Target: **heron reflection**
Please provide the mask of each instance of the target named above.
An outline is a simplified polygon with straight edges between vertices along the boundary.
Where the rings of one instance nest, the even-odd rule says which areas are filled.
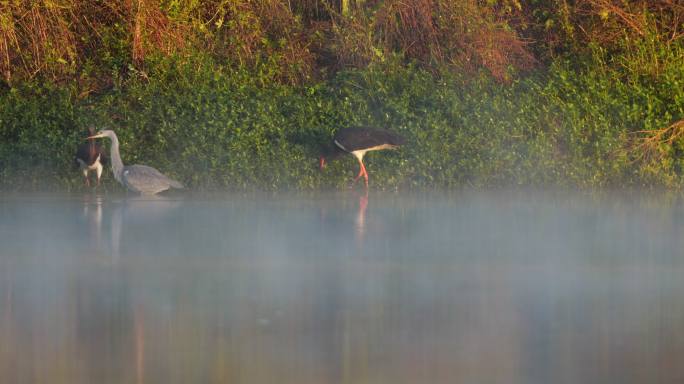
[[[110,213],[110,251],[113,260],[117,260],[125,254],[127,243],[138,242],[157,244],[164,244],[163,240],[168,234],[159,232],[154,229],[159,227],[159,223],[164,221],[172,211],[183,205],[182,201],[158,196],[136,196],[123,199],[114,203]],[[141,233],[146,233],[144,237],[136,236]],[[129,239],[125,240],[127,235]]]

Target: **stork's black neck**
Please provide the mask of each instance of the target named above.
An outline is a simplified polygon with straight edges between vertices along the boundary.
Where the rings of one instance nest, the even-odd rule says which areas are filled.
[[[329,160],[331,160],[339,157],[346,153],[346,152],[333,143],[330,143],[323,147],[321,153],[321,157],[323,157]]]

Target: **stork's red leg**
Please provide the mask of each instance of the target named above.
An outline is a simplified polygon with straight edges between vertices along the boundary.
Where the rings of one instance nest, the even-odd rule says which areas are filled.
[[[85,185],[86,187],[90,187],[90,182],[88,177],[86,175],[85,180]]]
[[[365,168],[361,160],[359,160],[360,167],[358,175],[354,178],[352,185],[353,186],[365,173]]]
[[[368,187],[368,175],[365,167],[361,159],[357,159],[359,160],[359,165],[360,167],[358,175],[354,178],[352,185],[352,186],[357,182],[359,178],[364,177],[365,184],[366,190]]]
[[[361,160],[361,169],[362,169],[365,182],[365,186],[367,190],[368,188],[368,175],[364,165]]]
[[[352,186],[363,176],[363,172],[361,170],[358,175],[353,179]]]

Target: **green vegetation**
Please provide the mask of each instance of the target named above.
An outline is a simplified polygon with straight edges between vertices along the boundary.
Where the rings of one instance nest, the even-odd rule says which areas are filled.
[[[124,162],[150,164],[196,189],[296,189],[339,188],[357,171],[354,159],[339,160],[323,173],[317,170],[318,149],[339,128],[360,123],[390,128],[408,137],[409,145],[398,151],[370,155],[368,163],[373,188],[400,188],[525,185],[548,185],[578,187],[647,186],[681,187],[683,174],[684,98],[684,6],[669,2],[591,0],[467,1],[429,0],[341,1],[305,0],[285,2],[273,0],[183,1],[129,0],[124,2],[63,0],[32,2],[16,0],[0,2],[0,66],[4,86],[0,91],[0,189],[81,188],[82,181],[73,164],[73,154],[89,126],[114,129],[120,137]]]

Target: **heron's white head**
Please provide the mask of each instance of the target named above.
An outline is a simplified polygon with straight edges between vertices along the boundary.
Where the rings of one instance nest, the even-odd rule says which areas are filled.
[[[102,130],[97,133],[97,134],[87,137],[86,140],[89,139],[102,138],[107,137],[111,139],[112,137],[116,137],[114,131],[110,130]]]

